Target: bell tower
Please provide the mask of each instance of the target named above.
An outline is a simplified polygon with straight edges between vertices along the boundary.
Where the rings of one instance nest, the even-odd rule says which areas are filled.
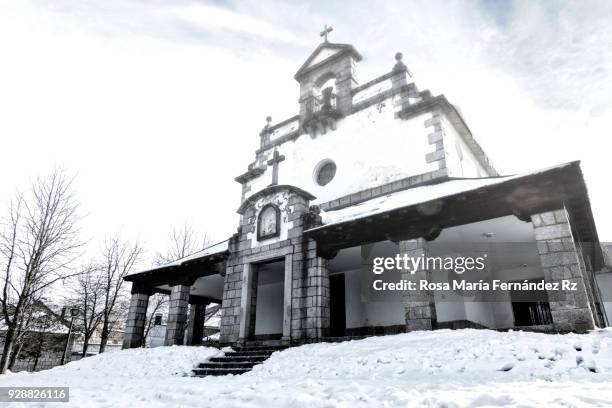
[[[351,113],[352,105],[352,90],[357,84],[355,73],[355,64],[363,58],[351,44],[330,43],[327,37],[332,28],[326,26],[320,35],[325,39],[307,59],[297,72],[294,77],[300,83],[300,117],[301,127],[313,137],[318,133],[324,133],[330,129],[334,129],[336,120]]]

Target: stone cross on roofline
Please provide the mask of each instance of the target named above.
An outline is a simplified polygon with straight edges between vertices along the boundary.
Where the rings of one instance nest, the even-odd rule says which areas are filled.
[[[269,186],[277,185],[278,183],[278,171],[279,163],[285,160],[285,156],[279,154],[278,150],[275,150],[272,159],[268,160],[267,164],[273,166],[272,175],[272,182]]]
[[[323,31],[320,32],[320,36],[324,38],[324,42],[328,43],[328,35],[332,30],[333,32],[333,27],[329,26],[329,28],[326,23],[323,30]]]

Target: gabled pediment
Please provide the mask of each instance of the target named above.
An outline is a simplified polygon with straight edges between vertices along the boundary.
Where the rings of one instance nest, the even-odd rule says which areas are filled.
[[[334,60],[341,55],[351,54],[356,61],[360,61],[362,58],[352,45],[348,44],[343,44],[324,42],[321,43],[307,59],[296,73],[294,77],[296,79],[315,68],[324,65],[326,62]]]
[[[315,54],[313,54],[313,58],[309,61],[307,66],[305,68],[309,68],[319,63],[336,54],[341,51],[337,48],[325,47],[323,47]]]

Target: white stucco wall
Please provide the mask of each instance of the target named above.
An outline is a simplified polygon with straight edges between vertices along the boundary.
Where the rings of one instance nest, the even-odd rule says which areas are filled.
[[[500,293],[499,302],[471,302],[467,301],[463,302],[459,296],[452,297],[447,294],[441,295],[439,293],[435,296],[437,317],[439,322],[445,322],[457,320],[467,320],[481,324],[487,327],[497,329],[514,327],[514,318],[510,296],[510,292]],[[525,268],[514,268],[495,271],[493,275],[495,279],[499,279],[505,282],[514,281],[518,281],[526,279],[542,279],[544,275],[540,267],[527,267]],[[442,281],[440,274],[446,273],[442,271],[435,271],[436,282]],[[612,289],[612,278],[610,284]]]
[[[436,306],[436,315],[438,322],[443,322],[465,320],[467,319],[465,306],[462,298],[456,293],[434,292],[434,299]],[[450,281],[448,277],[449,273],[448,271],[434,271],[432,275],[432,281],[438,283]]]
[[[438,291],[434,293],[437,321],[442,323],[444,322],[461,321],[466,320],[480,324],[484,326],[494,328],[496,325],[494,313],[490,303],[464,301],[464,299],[460,294],[453,292],[444,292]],[[455,273],[443,270],[435,270],[433,274],[432,280],[436,282],[447,282],[454,277],[448,275]]]
[[[447,168],[449,172],[449,177],[485,177],[489,174],[476,158],[472,151],[468,146],[452,124],[448,120],[444,115],[441,122],[444,135],[443,139],[445,154]],[[461,149],[463,159],[461,161],[457,149]]]
[[[400,292],[385,292],[385,296],[389,301],[364,302],[361,298],[361,270],[344,271],[345,279],[346,328],[351,328],[377,326],[387,326],[405,324],[404,310]]]
[[[392,100],[388,99],[381,104],[374,105],[339,121],[336,130],[331,130],[312,139],[308,134],[301,135],[296,141],[283,143],[276,149],[286,157],[279,165],[279,184],[290,184],[307,191],[317,197],[313,204],[324,202],[368,188],[377,186],[409,176],[437,170],[437,163],[426,163],[425,156],[435,148],[428,143],[427,131],[424,125],[425,120],[431,118],[431,113],[426,113],[408,120],[395,119]],[[326,159],[331,159],[336,163],[337,169],[334,179],[325,186],[319,186],[315,181],[315,169],[319,163]],[[265,172],[257,178],[249,181],[250,191],[246,192],[247,197],[268,186],[272,180],[272,166],[266,166]],[[265,152],[269,159],[273,153],[273,148]]]

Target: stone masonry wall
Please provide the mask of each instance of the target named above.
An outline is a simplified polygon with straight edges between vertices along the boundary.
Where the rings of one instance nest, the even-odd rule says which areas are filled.
[[[167,326],[166,330],[165,345],[183,345],[188,315],[190,285],[176,285],[171,287],[171,292],[169,302],[169,308]]]
[[[345,55],[332,62],[326,64],[325,68],[318,69],[310,72],[300,79],[300,117],[305,118],[307,111],[304,103],[312,94],[313,88],[322,85],[321,79],[333,74],[336,83],[337,103],[338,109],[345,115],[349,114],[352,106],[352,95],[351,90],[355,87],[357,83],[355,79],[355,61],[353,57],[349,55]]]
[[[221,327],[220,342],[226,344],[238,341],[240,330],[240,309],[245,264],[251,264],[254,269],[251,282],[254,289],[250,305],[250,317],[255,320],[256,290],[256,263],[272,259],[280,259],[291,254],[292,279],[291,306],[291,336],[292,340],[304,338],[308,335],[317,336],[315,325],[329,325],[329,291],[328,276],[326,281],[326,261],[316,257],[316,242],[305,243],[303,236],[303,216],[308,210],[308,200],[296,193],[291,193],[287,203],[287,222],[291,223],[286,239],[266,244],[266,241],[253,242],[256,238],[255,229],[257,223],[252,221],[259,215],[253,207],[247,209],[241,216],[239,231],[230,242],[230,256],[227,262],[221,311]],[[255,325],[253,319],[249,328],[252,335]],[[266,198],[272,200],[273,196]]]
[[[67,337],[67,333],[48,333],[28,332],[25,337],[24,344],[11,369],[12,372],[27,371],[37,371],[49,369],[60,365],[62,356],[65,349]],[[69,351],[66,357],[66,362],[71,362],[71,356],[72,344],[74,339],[74,334],[70,339]],[[0,350],[4,345],[4,333],[0,333]]]
[[[406,331],[425,330],[433,330],[436,326],[436,314],[434,297],[431,292],[424,292],[423,291],[405,291],[403,295],[403,300],[405,311]],[[417,258],[427,255],[427,244],[426,240],[421,238],[399,242],[399,254],[406,254],[411,258]],[[422,269],[412,274],[408,271],[402,270],[402,279],[418,282],[420,280],[430,280],[432,272]]]
[[[319,339],[328,335],[330,323],[329,274],[327,260],[317,256],[316,243],[314,240],[309,240],[306,263],[306,274],[302,289],[302,300],[301,307],[306,309],[306,319],[301,319],[298,325],[296,321],[296,326],[300,326],[301,330],[295,334],[299,338],[305,337],[309,339]]]
[[[149,299],[149,293],[133,293],[131,297],[127,320],[126,319],[125,334],[123,344],[123,348],[129,348],[140,347],[142,342],[144,331],[144,327]]]
[[[568,331],[583,332],[594,328],[595,324],[592,306],[593,301],[587,290],[588,282],[588,272],[581,263],[579,252],[573,237],[568,213],[563,209],[531,215],[534,231],[544,275],[546,281],[559,283],[565,279],[577,284],[577,292],[561,291],[549,291],[548,295],[553,322],[555,330],[563,332]]]

